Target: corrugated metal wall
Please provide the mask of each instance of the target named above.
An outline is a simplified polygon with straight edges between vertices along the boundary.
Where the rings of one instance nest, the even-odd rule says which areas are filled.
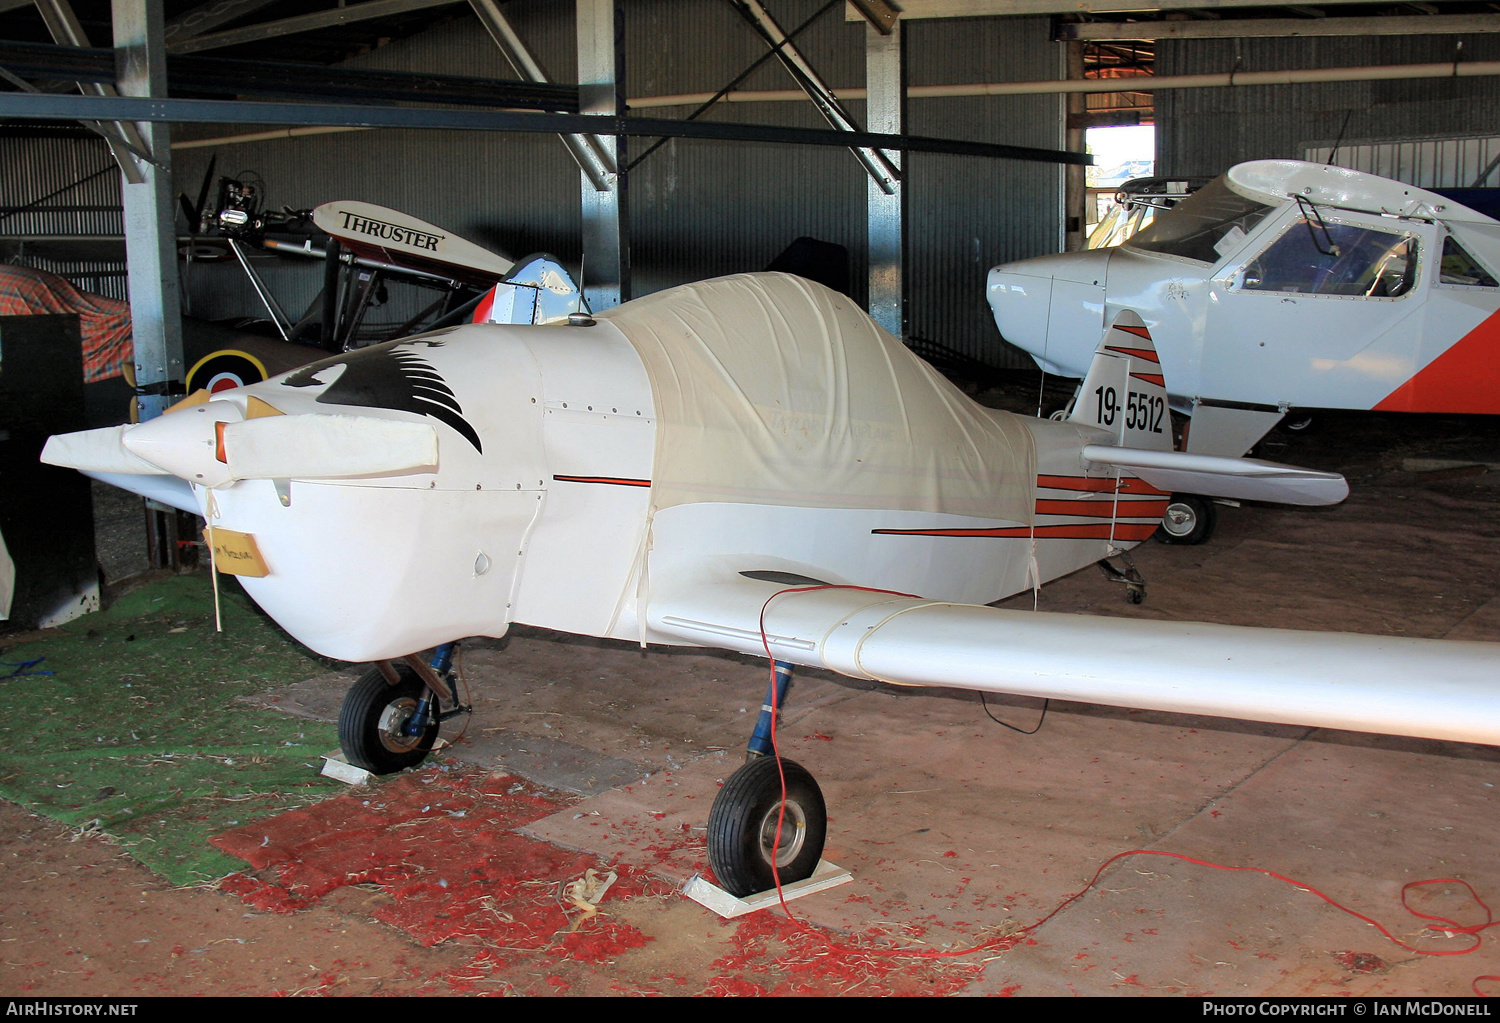
[[[1360,144],[1341,143],[1336,150],[1331,146],[1309,147],[1304,158],[1311,162],[1329,163],[1386,177],[1425,188],[1444,188],[1493,186],[1500,163],[1500,137],[1491,136],[1476,138],[1407,140]]]
[[[984,295],[987,271],[1001,262],[1061,251],[1063,170],[1060,165],[912,153],[908,179],[908,285],[910,330],[913,336],[936,341],[993,365],[1031,369],[1033,360],[1001,341]],[[909,85],[925,85],[1038,80],[1064,77],[1063,47],[1050,41],[1050,20],[1046,18],[920,20],[907,25]],[[1059,95],[912,100],[908,108],[909,133],[1056,149],[1064,146],[1064,101]]]
[[[220,147],[218,173],[254,170],[264,178],[271,204],[304,207],[335,198],[355,198],[402,209],[513,256],[547,249],[575,268],[580,254],[579,174],[560,143],[551,136],[377,131]],[[662,146],[631,173],[630,190],[634,292],[638,295],[692,280],[765,267],[790,241],[803,234],[846,246],[850,253],[857,299],[864,300],[865,177],[852,156],[841,149],[675,141]],[[1061,174],[1053,165],[921,155],[910,165],[909,267],[913,332],[996,364],[1025,366],[1025,360],[1004,351],[983,299],[984,274],[994,263],[1058,250]],[[627,6],[628,96],[714,91],[766,52],[763,44],[724,3],[637,0]],[[912,84],[1017,80],[1061,76],[1060,46],[1049,41],[1047,19],[948,19],[908,25],[908,68]],[[1050,97],[913,101],[910,132],[1060,149],[1060,100]],[[353,60],[354,65],[510,77],[510,71],[476,20],[463,18]],[[504,9],[555,80],[576,79],[571,5],[518,0]],[[864,84],[864,26],[844,22],[836,9],[797,40],[818,73],[836,87]],[[808,102],[726,106],[709,117],[808,127],[826,126]],[[265,274],[294,316],[319,287],[311,268],[266,265]],[[238,283],[201,281],[194,291],[195,311],[254,302]],[[212,150],[191,150],[175,156],[177,179],[194,194]],[[770,6],[788,32],[817,10],[820,0],[782,0]],[[774,60],[741,84],[744,89],[785,89],[792,83]],[[630,157],[643,153],[649,140],[630,140]],[[851,103],[851,113],[862,122],[863,103]],[[679,116],[687,111],[668,109],[652,115]]]
[[[1243,160],[1262,158],[1302,158],[1307,148],[1333,145],[1336,140],[1355,145],[1392,140],[1485,136],[1500,133],[1500,78],[1466,78],[1317,84],[1160,91],[1156,98],[1159,175],[1214,175]],[[1454,60],[1459,36],[1411,36],[1405,37],[1215,40],[1159,41],[1155,68],[1161,76],[1198,73],[1443,62]],[[1462,60],[1500,60],[1500,38],[1488,34],[1462,38]]]
[[[379,130],[347,132],[175,152],[176,190],[195,197],[212,156],[217,153],[216,175],[259,175],[269,207],[304,208],[342,197],[398,208],[515,257],[548,250],[576,269],[580,255],[579,172],[554,136]],[[804,234],[847,247],[858,300],[865,299],[865,173],[845,149],[675,141],[653,153],[630,177],[634,292],[638,295],[688,281],[764,267],[790,242]],[[998,262],[1059,250],[1062,174],[1056,165],[917,154],[907,178],[910,320],[914,333],[995,364],[1025,366],[1029,361],[1004,349],[983,299],[985,272]],[[634,0],[626,6],[627,95],[642,96],[714,91],[765,53],[765,46],[726,4],[707,0]],[[1050,41],[1047,19],[943,19],[908,24],[907,64],[912,85],[1061,77],[1061,47]],[[1057,97],[988,97],[911,102],[909,132],[1060,149],[1062,103]],[[478,21],[459,8],[453,19],[411,39],[399,40],[349,61],[350,65],[498,77],[513,75]],[[513,0],[503,9],[555,80],[576,81],[573,4],[544,0]],[[824,79],[836,87],[864,85],[865,26],[846,22],[837,8],[798,38],[798,45]],[[261,307],[236,267],[195,265],[187,290],[194,315],[257,315]],[[293,319],[312,301],[320,285],[319,266],[266,258],[256,264]],[[768,124],[826,127],[809,102],[732,105],[707,116]],[[788,32],[816,11],[823,0],[772,0],[770,8]],[[791,80],[774,59],[740,85],[745,89],[788,89]],[[176,127],[173,139],[213,137],[256,131],[253,125]],[[630,140],[629,154],[643,153],[647,140]],[[850,103],[851,114],[863,122],[863,103]],[[668,108],[652,116],[680,116],[687,111]]]
[[[5,261],[59,273],[86,290],[125,300],[126,296],[120,178],[104,143],[91,135],[32,138],[0,136],[0,211],[0,251]],[[50,240],[60,236],[97,236],[101,241],[63,244]]]

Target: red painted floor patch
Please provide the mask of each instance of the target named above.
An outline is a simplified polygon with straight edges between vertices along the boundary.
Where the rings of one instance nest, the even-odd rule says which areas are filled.
[[[515,831],[568,805],[511,776],[435,768],[362,789],[218,836],[213,844],[251,864],[255,872],[233,875],[220,885],[260,911],[292,914],[310,909],[338,888],[357,885],[380,894],[372,915],[426,946],[462,947],[466,965],[428,978],[425,990],[445,993],[787,995],[831,995],[849,992],[875,996],[956,993],[979,975],[978,961],[892,954],[887,936],[839,936],[789,920],[777,909],[729,922],[694,916],[717,950],[702,957],[696,969],[671,959],[637,966],[630,953],[648,949],[658,939],[612,914],[628,914],[629,899],[676,899],[676,889],[621,857],[607,866],[591,855],[564,850]],[[606,866],[619,876],[591,916],[562,897],[565,883]],[[684,834],[684,846],[702,841]]]
[[[431,769],[217,836],[212,843],[275,879],[233,875],[220,885],[262,911],[290,913],[308,908],[337,887],[376,884],[392,900],[373,915],[427,946],[459,939],[479,947],[472,964],[481,974],[504,967],[516,953],[538,953],[594,964],[649,941],[638,929],[600,914],[582,922],[583,912],[561,897],[561,885],[600,865],[591,857],[516,835],[512,829],[557,811],[564,804],[530,791],[530,786],[510,776]],[[623,866],[606,899],[613,901],[641,894],[652,881]],[[462,976],[447,978],[454,990],[465,990]]]

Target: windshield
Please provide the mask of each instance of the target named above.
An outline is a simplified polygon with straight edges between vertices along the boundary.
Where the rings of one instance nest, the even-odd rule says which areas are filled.
[[[1225,176],[1221,176],[1200,190],[1192,194],[1171,210],[1159,214],[1151,225],[1138,233],[1126,243],[1129,247],[1183,257],[1212,264],[1226,254],[1274,208],[1240,195],[1229,188]]]

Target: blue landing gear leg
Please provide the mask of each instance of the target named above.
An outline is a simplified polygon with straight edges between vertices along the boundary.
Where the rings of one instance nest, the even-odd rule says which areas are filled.
[[[770,755],[774,752],[771,737],[773,725],[773,713],[783,707],[794,669],[793,665],[786,662],[772,661],[773,674],[751,738],[747,746],[746,762],[761,757]]]

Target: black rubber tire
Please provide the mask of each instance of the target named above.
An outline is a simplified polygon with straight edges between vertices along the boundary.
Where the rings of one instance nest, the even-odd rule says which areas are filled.
[[[729,778],[715,799],[709,816],[707,844],[710,863],[721,888],[740,898],[775,888],[777,875],[783,886],[810,877],[820,860],[826,835],[826,807],[820,790],[810,773],[793,761],[781,760],[786,784],[786,810],[775,874],[772,865],[772,852],[781,800],[781,781],[775,756],[750,760]]]
[[[1201,496],[1188,494],[1174,494],[1168,503],[1162,522],[1155,534],[1157,541],[1168,544],[1191,545],[1202,544],[1212,536],[1217,522],[1217,511],[1212,501]]]
[[[418,736],[402,736],[398,730],[410,717],[427,689],[411,667],[395,665],[400,681],[397,685],[390,685],[378,668],[372,668],[359,678],[346,695],[341,709],[338,728],[341,748],[350,763],[377,774],[389,774],[414,766],[422,762],[435,744],[440,726],[434,717]]]

